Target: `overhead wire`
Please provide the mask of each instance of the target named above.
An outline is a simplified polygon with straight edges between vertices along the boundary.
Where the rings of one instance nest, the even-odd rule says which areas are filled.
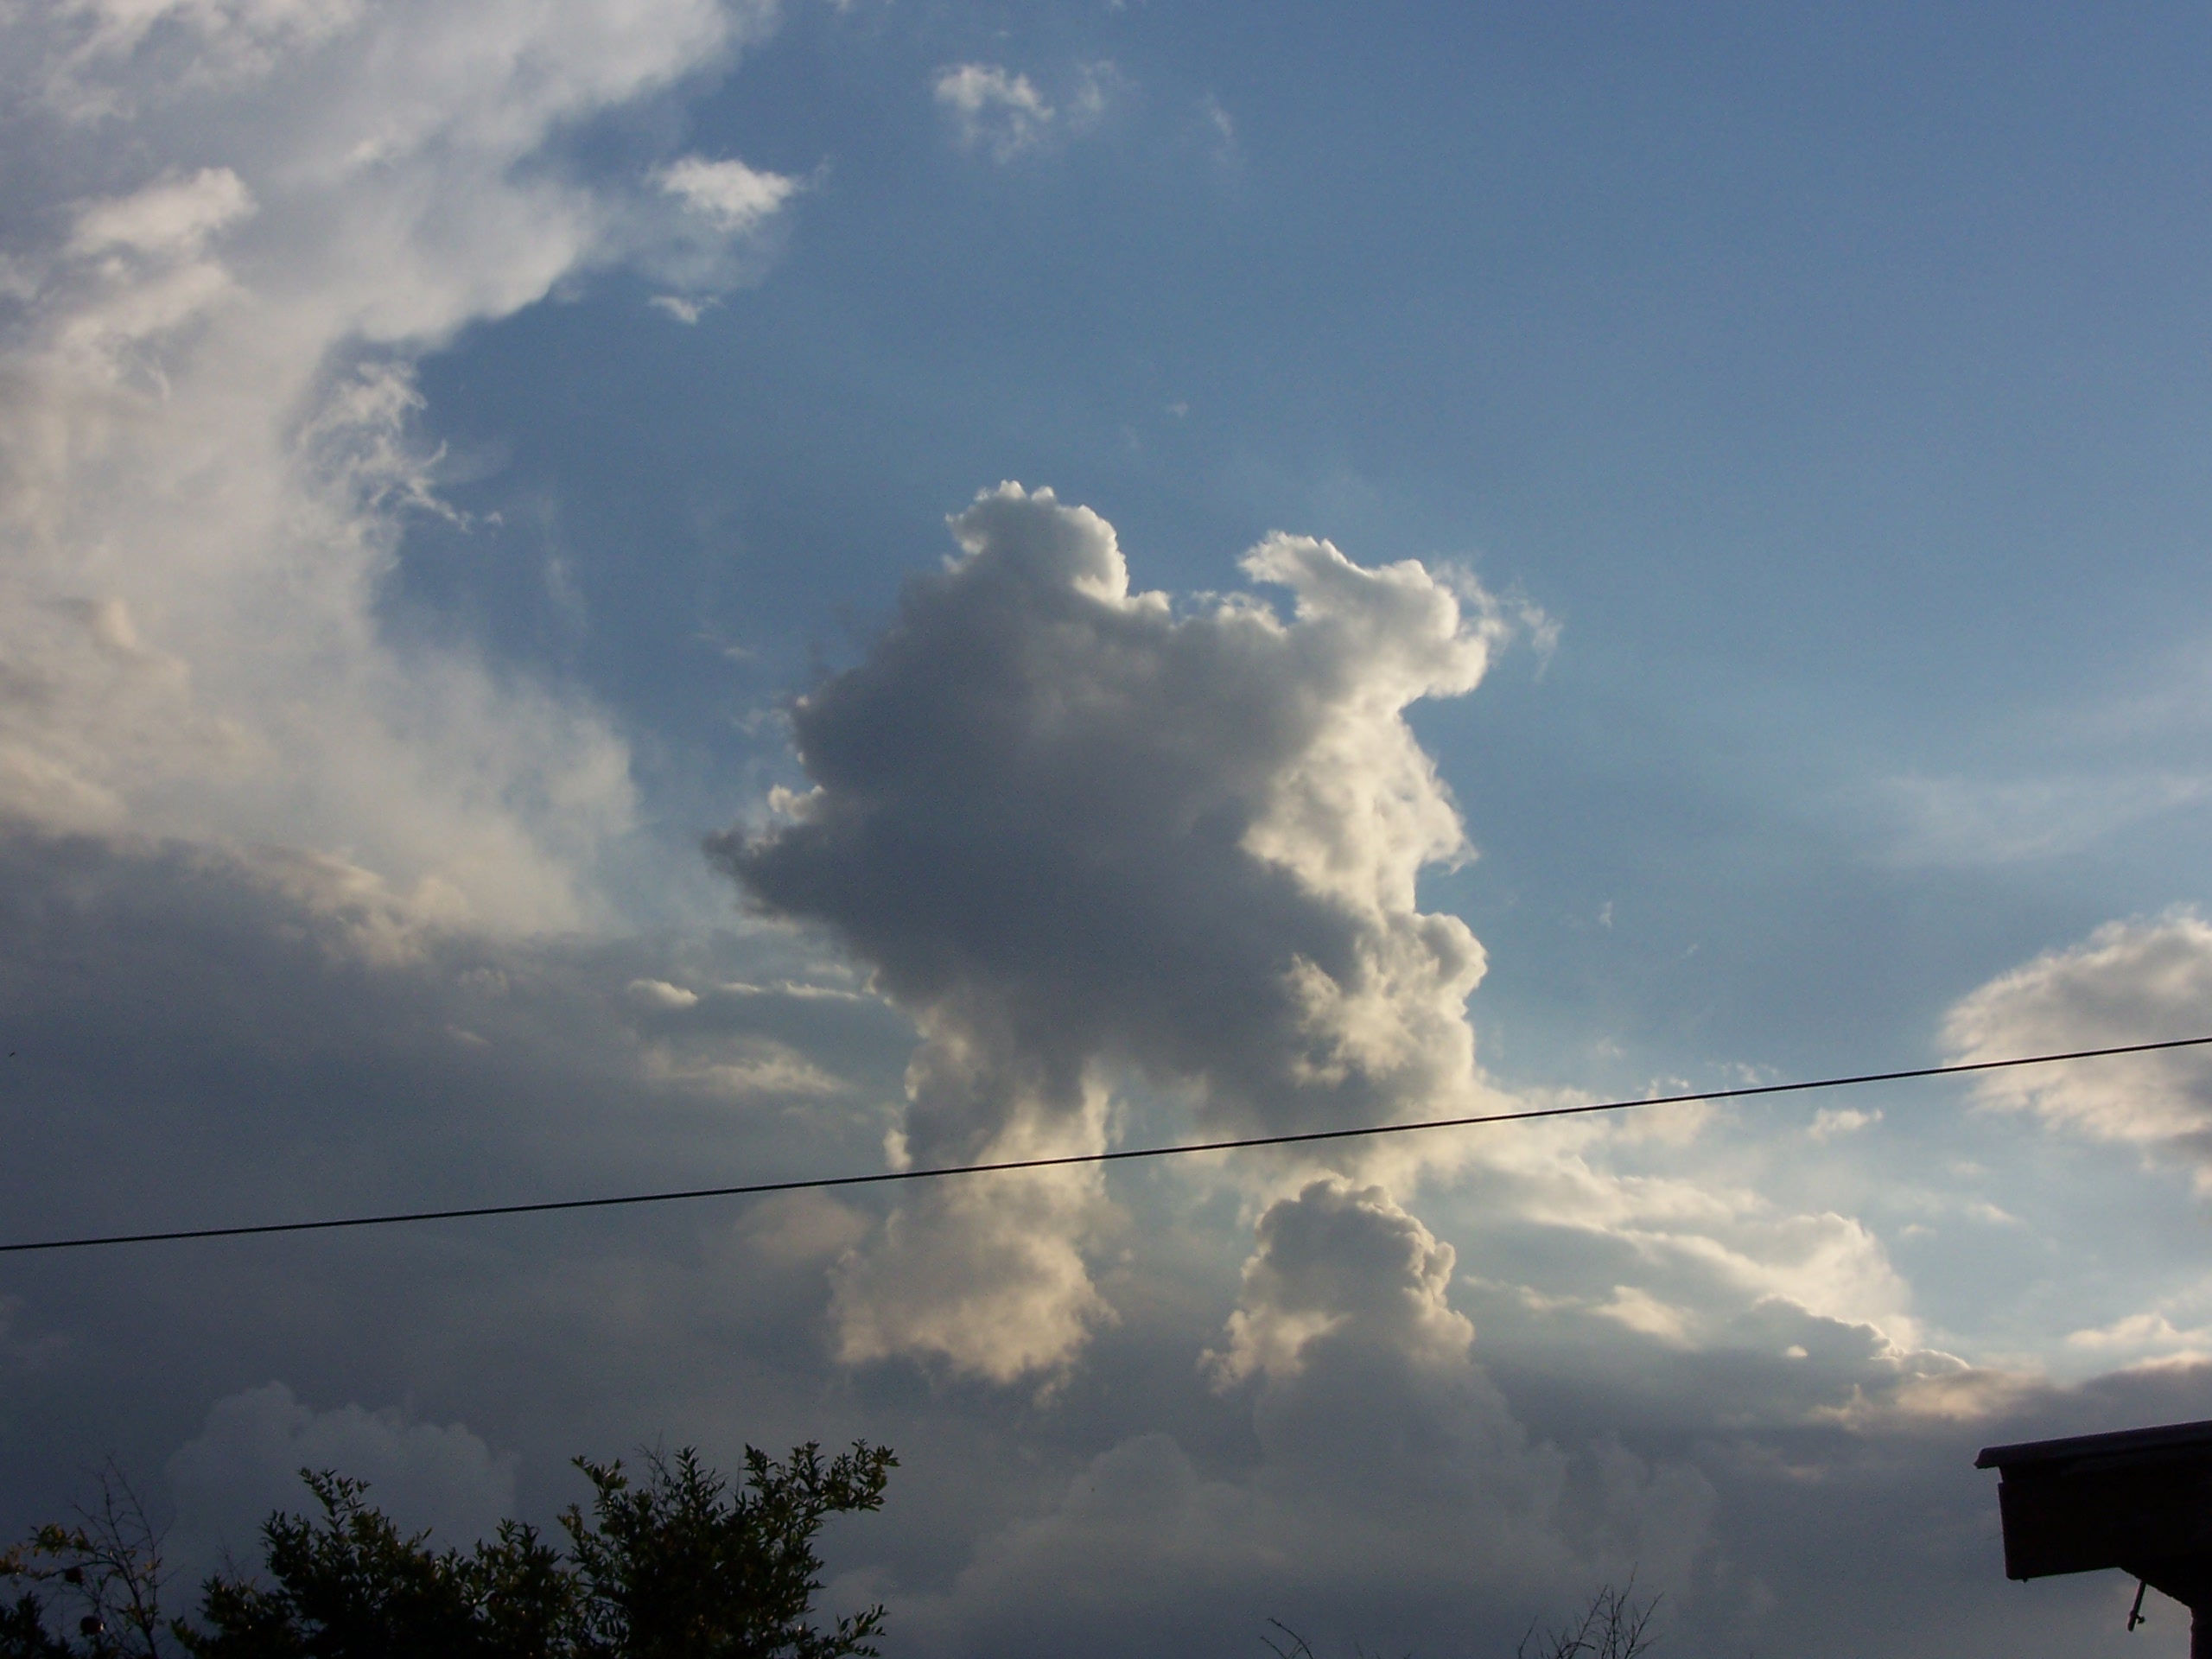
[[[972,1163],[591,1197],[0,1243],[0,1254],[19,1254],[378,1227],[423,1223],[569,1211],[917,1182],[1373,1138],[1828,1090],[1842,1089],[2212,1046],[2209,1035],[2026,1056],[1475,1115]]]

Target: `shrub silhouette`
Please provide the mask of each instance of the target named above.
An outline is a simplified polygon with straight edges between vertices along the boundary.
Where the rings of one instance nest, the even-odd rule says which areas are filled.
[[[197,1659],[865,1659],[883,1624],[880,1605],[817,1629],[811,1618],[821,1566],[815,1541],[830,1516],[879,1509],[894,1457],[887,1449],[859,1443],[828,1460],[811,1442],[779,1461],[748,1447],[744,1481],[734,1485],[687,1450],[648,1457],[639,1480],[615,1464],[575,1460],[594,1489],[589,1511],[574,1505],[560,1517],[560,1543],[512,1519],[467,1552],[431,1549],[427,1532],[404,1533],[368,1502],[366,1484],[326,1471],[302,1471],[319,1514],[273,1514],[263,1528],[264,1574],[218,1573],[205,1583],[196,1624],[162,1618],[160,1546],[135,1492],[111,1468],[99,1504],[73,1527],[48,1526],[0,1557],[0,1577],[22,1586],[0,1611],[0,1659],[163,1659],[175,1652]]]

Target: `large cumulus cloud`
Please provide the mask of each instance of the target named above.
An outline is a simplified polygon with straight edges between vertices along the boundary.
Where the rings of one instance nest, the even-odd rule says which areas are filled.
[[[1369,569],[1321,541],[1276,534],[1243,556],[1245,575],[1292,595],[1288,617],[1252,593],[1187,603],[1133,588],[1113,528],[1092,512],[1005,484],[951,521],[963,556],[908,588],[895,620],[860,663],[797,702],[791,724],[812,790],[779,798],[780,822],[720,837],[713,849],[761,912],[828,925],[921,1029],[896,1156],[928,1164],[1101,1147],[1108,1139],[1114,1084],[1130,1073],[1187,1096],[1208,1130],[1300,1129],[1385,1121],[1465,1103],[1481,1092],[1464,1003],[1484,969],[1482,948],[1461,920],[1417,908],[1419,871],[1468,852],[1455,804],[1402,716],[1412,702],[1471,690],[1510,625],[1482,590],[1410,562]],[[899,1215],[884,1249],[855,1261],[841,1289],[846,1344],[853,1357],[916,1351],[1004,1379],[1059,1361],[1105,1312],[1083,1269],[1079,1244],[1100,1211],[1095,1176],[1066,1174],[919,1197]]]

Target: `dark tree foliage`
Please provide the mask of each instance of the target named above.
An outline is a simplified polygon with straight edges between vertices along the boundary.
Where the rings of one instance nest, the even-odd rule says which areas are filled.
[[[404,1534],[367,1501],[365,1484],[327,1471],[302,1471],[320,1515],[273,1515],[263,1528],[264,1573],[215,1575],[204,1586],[198,1622],[161,1619],[158,1544],[128,1487],[106,1482],[104,1510],[79,1529],[48,1528],[0,1559],[0,1579],[29,1584],[11,1604],[0,1599],[0,1659],[157,1659],[178,1650],[194,1659],[864,1659],[882,1624],[880,1605],[820,1630],[810,1622],[821,1566],[814,1541],[830,1516],[880,1509],[893,1456],[863,1442],[828,1460],[810,1443],[779,1462],[748,1447],[745,1482],[734,1488],[688,1451],[651,1458],[636,1482],[617,1465],[576,1461],[595,1490],[589,1513],[574,1506],[560,1518],[564,1548],[512,1520],[468,1552],[431,1549],[426,1533]]]
[[[526,1526],[503,1522],[496,1542],[480,1542],[471,1554],[429,1549],[426,1534],[404,1535],[365,1500],[365,1484],[327,1472],[302,1471],[322,1513],[317,1520],[295,1515],[273,1515],[262,1530],[268,1582],[216,1576],[204,1586],[200,1627],[175,1626],[175,1639],[194,1659],[374,1659],[404,1654],[424,1659],[498,1659],[572,1652],[563,1637],[573,1621],[577,1592],[558,1554]]]
[[[0,1654],[13,1659],[64,1659],[72,1652],[67,1643],[48,1633],[39,1599],[33,1592],[21,1594],[13,1603],[0,1607]]]
[[[596,1489],[591,1518],[572,1507],[562,1518],[583,1599],[580,1655],[627,1659],[832,1659],[875,1654],[870,1640],[881,1628],[880,1605],[818,1632],[806,1622],[821,1568],[812,1541],[828,1515],[878,1509],[893,1459],[887,1451],[860,1445],[825,1464],[811,1443],[780,1464],[748,1447],[745,1486],[734,1492],[689,1451],[650,1461],[648,1481],[634,1488],[618,1465],[579,1465]]]

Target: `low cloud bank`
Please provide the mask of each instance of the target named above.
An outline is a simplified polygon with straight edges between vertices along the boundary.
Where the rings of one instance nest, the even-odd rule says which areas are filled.
[[[291,1469],[324,1460],[369,1476],[403,1517],[459,1529],[507,1503],[541,1522],[574,1495],[564,1459],[664,1433],[734,1468],[745,1445],[869,1435],[907,1458],[887,1515],[853,1534],[831,1570],[849,1603],[890,1600],[900,1643],[916,1654],[1171,1654],[1249,1648],[1272,1612],[1335,1651],[1498,1648],[1631,1567],[1666,1602],[1681,1651],[2091,1653],[2123,1616],[2092,1582],[2020,1589],[2002,1580],[1990,1479],[1970,1466],[1980,1444],[2204,1415],[2203,1363],[2146,1365],[2076,1388],[1900,1344],[1902,1285],[1866,1225],[1847,1216],[1792,1217],[1701,1165],[1665,1178],[1606,1170],[1652,1147],[1527,1139],[1422,1190],[1421,1214],[1363,1172],[1277,1171],[1245,1198],[1179,1175],[1119,1183],[1084,1272],[1114,1312],[1043,1402],[839,1360],[857,1265],[897,1262],[878,1215],[823,1196],[10,1261],[0,1294],[8,1530],[64,1513],[101,1455],[168,1479],[181,1531],[248,1547],[257,1506],[298,1500]],[[287,875],[198,849],[0,836],[0,1007],[10,1037],[11,1163],[0,1192],[25,1231],[59,1232],[696,1184],[702,1171],[798,1175],[862,1167],[896,1103],[912,1030],[798,937],[754,932],[717,956],[693,939],[555,944],[393,929],[372,887],[320,863]]]

